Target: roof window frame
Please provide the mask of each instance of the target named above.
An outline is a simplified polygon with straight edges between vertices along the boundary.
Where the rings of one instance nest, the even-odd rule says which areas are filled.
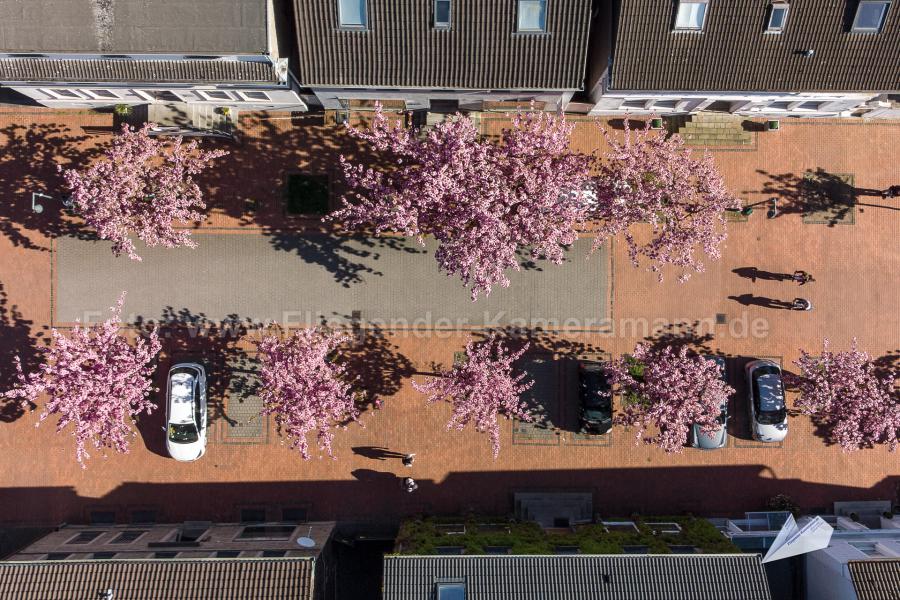
[[[766,20],[766,25],[765,34],[782,34],[786,28],[789,12],[790,6],[787,2],[779,1],[775,1],[770,4]],[[780,26],[773,26],[773,19],[775,12],[783,9],[784,13]]]
[[[453,11],[452,0],[433,0],[433,20],[432,25],[435,30],[444,31],[452,29]],[[446,4],[447,8],[447,17],[446,21],[438,21],[438,8],[439,4]]]
[[[678,0],[675,4],[675,8],[672,31],[679,33],[704,33],[710,10],[710,0]],[[682,7],[689,5],[703,5],[701,18],[701,22],[698,27],[688,26],[679,26],[678,20]]]
[[[548,0],[517,0],[516,5],[516,33],[523,34],[545,34],[548,32],[547,27],[547,8]],[[523,28],[521,19],[523,3],[529,5],[539,5],[541,9],[541,17],[540,26],[535,28]]]
[[[345,23],[343,19],[343,13],[342,6],[346,0],[336,0],[337,20],[338,28],[343,31],[366,31],[370,30],[369,0],[354,0],[359,1],[362,8],[362,24],[349,23]]]
[[[851,25],[851,33],[872,34],[876,34],[882,32],[892,5],[893,0],[860,0],[857,4],[853,19]],[[883,7],[878,25],[876,28],[867,27],[860,27],[858,23],[863,6],[870,6],[872,5],[879,5]]]

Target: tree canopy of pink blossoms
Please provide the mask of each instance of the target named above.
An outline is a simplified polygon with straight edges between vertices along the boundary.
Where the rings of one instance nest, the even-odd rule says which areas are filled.
[[[527,345],[516,352],[511,352],[497,336],[492,336],[481,344],[470,340],[466,347],[466,360],[443,372],[437,377],[423,384],[413,382],[414,389],[426,395],[429,402],[447,401],[452,404],[452,414],[446,428],[461,430],[473,421],[476,431],[489,433],[494,459],[500,454],[500,432],[497,414],[529,422],[534,420],[520,395],[532,387],[533,381],[523,382],[527,375],[523,373],[517,374],[513,373],[513,363],[521,357],[527,349]]]
[[[24,405],[35,404],[41,396],[48,396],[38,424],[54,414],[59,416],[57,427],[59,433],[71,424],[76,446],[76,458],[83,468],[89,455],[86,446],[89,441],[98,449],[111,448],[118,452],[127,453],[131,436],[136,435],[132,428],[133,417],[145,412],[149,414],[157,407],[148,397],[153,390],[151,377],[155,369],[154,361],[161,347],[156,328],[144,339],[138,338],[133,345],[120,332],[118,324],[125,296],[123,292],[112,312],[112,316],[102,324],[90,325],[77,324],[69,336],[52,329],[52,346],[41,349],[45,359],[36,372],[25,374],[18,356],[16,361],[19,383],[4,396],[20,400]]]
[[[886,443],[892,451],[896,449],[900,432],[900,395],[895,384],[896,373],[891,371],[880,377],[868,354],[858,350],[855,338],[847,352],[831,352],[829,341],[825,338],[821,355],[813,356],[802,349],[800,359],[794,362],[801,371],[800,375],[792,378],[801,392],[794,405],[803,413],[809,415],[827,430],[829,439],[847,452]]]
[[[476,299],[479,293],[489,294],[494,285],[508,286],[507,269],[520,270],[521,251],[530,251],[533,258],[544,258],[560,264],[566,247],[576,239],[575,226],[583,222],[590,207],[581,192],[587,183],[592,157],[568,150],[572,126],[563,119],[543,112],[518,113],[496,143],[482,137],[474,121],[459,114],[437,125],[425,134],[390,123],[379,105],[371,129],[349,128],[350,135],[368,143],[374,150],[390,158],[393,167],[383,172],[340,158],[350,193],[344,199],[344,207],[329,217],[350,229],[372,229],[377,234],[388,232],[417,237],[434,236],[440,244],[435,257],[442,271],[460,277]]]
[[[632,355],[609,363],[605,369],[611,384],[618,385],[623,398],[623,409],[614,419],[617,424],[637,427],[636,440],[659,446],[668,453],[680,452],[686,444],[691,427],[698,423],[704,432],[712,432],[719,427],[717,420],[721,405],[736,391],[722,380],[719,366],[713,360],[688,353],[687,346],[674,351],[671,347],[656,348],[647,344],[638,344]],[[648,428],[653,428],[657,434],[645,438],[644,434]]]
[[[358,420],[357,396],[346,376],[346,366],[333,360],[334,354],[340,345],[350,341],[350,335],[311,328],[296,331],[287,337],[267,336],[257,343],[261,361],[261,396],[264,406],[261,414],[273,414],[279,430],[291,440],[291,449],[298,449],[304,459],[310,459],[309,446],[306,436],[311,431],[317,431],[318,447],[332,457],[333,426]]]
[[[179,136],[169,145],[149,135],[151,124],[146,124],[139,131],[124,125],[120,134],[115,137],[104,158],[83,171],[72,169],[63,169],[63,176],[70,190],[74,208],[87,224],[96,230],[100,238],[113,241],[113,252],[117,255],[125,254],[135,260],[141,260],[129,235],[134,235],[150,247],[196,247],[187,229],[174,229],[175,221],[200,221],[205,217],[200,211],[206,208],[201,190],[192,178],[208,167],[213,160],[228,153],[222,150],[198,151],[197,140],[184,145]]]
[[[608,239],[620,233],[624,236],[632,262],[638,267],[642,256],[649,260],[649,269],[662,277],[662,268],[670,264],[681,270],[680,281],[687,281],[692,271],[703,272],[704,264],[695,257],[698,247],[713,260],[720,257],[719,247],[725,240],[726,210],[740,208],[740,201],[729,193],[710,156],[695,157],[678,134],[669,136],[662,131],[629,128],[626,122],[623,141],[619,141],[606,130],[602,130],[610,149],[600,162],[599,175],[596,179],[597,206],[592,216],[597,220],[595,248]],[[653,237],[647,243],[639,244],[630,228],[636,223],[649,223]]]

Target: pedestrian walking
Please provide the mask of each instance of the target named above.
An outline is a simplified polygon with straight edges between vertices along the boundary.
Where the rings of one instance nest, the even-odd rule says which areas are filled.
[[[792,305],[793,310],[811,311],[813,307],[812,303],[808,300],[803,298],[794,298]]]
[[[405,455],[402,459],[402,464],[406,467],[412,467],[414,461],[415,455],[414,453],[410,453]]]
[[[403,485],[405,490],[409,493],[414,492],[418,487],[418,486],[414,479],[408,477],[403,480]]]
[[[812,275],[805,271],[797,270],[792,276],[793,281],[797,282],[799,285],[803,285],[807,283],[814,282],[815,280]]]

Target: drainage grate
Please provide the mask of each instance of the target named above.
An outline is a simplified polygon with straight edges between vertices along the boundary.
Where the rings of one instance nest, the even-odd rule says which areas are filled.
[[[715,318],[716,324],[721,325],[727,324],[727,315],[724,313],[717,313]]]

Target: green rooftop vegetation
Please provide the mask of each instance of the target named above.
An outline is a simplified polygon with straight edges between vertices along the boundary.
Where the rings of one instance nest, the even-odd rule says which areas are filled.
[[[659,554],[682,553],[740,553],[739,549],[706,520],[692,517],[637,517],[606,519],[602,523],[577,525],[573,528],[545,531],[537,523],[509,521],[472,516],[464,518],[432,518],[409,520],[401,525],[395,548],[395,553],[408,555],[459,554],[473,555],[492,554],[605,554],[644,553]]]

